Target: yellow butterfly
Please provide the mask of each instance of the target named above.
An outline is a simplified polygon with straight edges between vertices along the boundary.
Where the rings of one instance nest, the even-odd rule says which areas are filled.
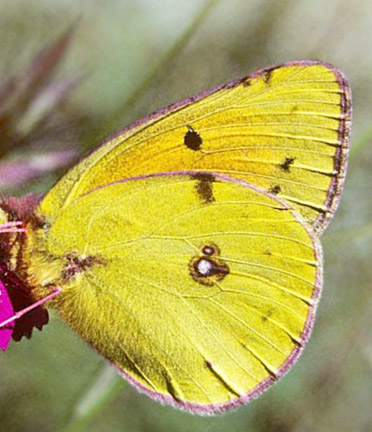
[[[133,384],[157,400],[200,414],[220,412],[244,403],[260,394],[289,370],[300,354],[310,335],[322,283],[322,255],[318,236],[326,227],[337,206],[345,177],[351,116],[351,98],[348,84],[340,71],[322,62],[298,61],[266,69],[167,107],[135,123],[110,139],[68,172],[34,208],[10,198],[0,200],[0,221],[4,225],[23,221],[26,233],[14,229],[0,236],[1,260],[18,284],[24,284],[39,303],[57,294],[51,304],[71,327],[105,357]]]

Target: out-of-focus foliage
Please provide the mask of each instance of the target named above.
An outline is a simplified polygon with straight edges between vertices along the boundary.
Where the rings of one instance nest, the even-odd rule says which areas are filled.
[[[0,355],[0,429],[8,432],[37,431],[190,431],[284,431],[288,432],[323,431],[372,431],[372,268],[371,264],[372,250],[372,56],[369,49],[372,36],[372,3],[367,0],[355,2],[340,0],[302,2],[263,0],[238,0],[216,2],[208,17],[193,33],[189,41],[160,71],[145,92],[128,106],[127,99],[138,90],[198,13],[204,2],[198,1],[113,0],[109,2],[78,0],[5,0],[0,3],[0,166],[0,193],[23,194],[32,191],[45,192],[75,156],[97,145],[101,139],[148,112],[181,98],[269,65],[295,59],[318,58],[333,64],[345,72],[353,89],[354,107],[352,146],[356,149],[350,161],[345,191],[338,211],[331,226],[323,236],[325,271],[324,291],[313,336],[299,362],[289,374],[261,398],[235,412],[212,418],[196,417],[159,405],[127,386],[120,384],[104,368],[104,361],[80,340],[56,318],[41,332],[36,332],[31,340],[12,344],[8,352]],[[57,50],[55,58],[39,72],[38,86],[32,85],[27,93],[27,84],[35,70],[35,56],[46,47]],[[5,190],[4,169],[14,165],[24,173],[32,160],[39,170],[24,178],[7,179]],[[11,104],[5,105],[6,89],[11,90],[11,83],[17,84],[19,90]],[[73,29],[68,48],[64,49],[63,40],[72,25]],[[3,113],[12,113],[11,120],[4,130]],[[80,420],[92,404],[96,407],[85,420]],[[109,403],[99,403],[106,398],[106,391],[110,393]],[[18,107],[19,91],[24,102]]]
[[[0,89],[0,187],[5,193],[34,179],[55,171],[56,169],[69,163],[79,150],[69,147],[58,150],[56,143],[62,129],[71,129],[71,122],[68,122],[68,118],[62,120],[58,109],[74,88],[76,80],[69,79],[56,83],[51,80],[67,49],[73,32],[71,28],[57,40],[38,54],[27,68],[7,79]],[[64,128],[57,128],[55,124],[59,114],[59,122],[65,121]],[[47,144],[48,141],[52,141],[53,149],[49,152]],[[18,154],[15,160],[11,158]]]

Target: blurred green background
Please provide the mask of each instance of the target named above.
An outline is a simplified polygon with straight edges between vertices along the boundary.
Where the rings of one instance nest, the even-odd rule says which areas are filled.
[[[352,86],[354,108],[351,158],[343,198],[332,224],[323,237],[325,272],[324,290],[313,335],[301,358],[292,371],[262,397],[236,411],[219,416],[202,418],[159,405],[118,379],[101,358],[79,339],[55,315],[41,333],[35,330],[33,339],[11,344],[7,353],[0,353],[0,431],[12,432],[33,431],[153,432],[174,431],[218,432],[253,431],[303,432],[308,431],[372,431],[372,102],[372,4],[369,0],[291,1],[249,0],[214,1],[184,0],[113,0],[106,2],[95,0],[0,0],[0,88],[6,89],[14,75],[22,83],[30,72],[30,65],[40,49],[51,45],[74,23],[73,36],[53,79],[54,85],[25,110],[19,111],[10,133],[12,144],[0,160],[0,167],[32,160],[37,169],[26,181],[0,179],[0,193],[12,193],[20,196],[31,191],[45,192],[68,167],[55,164],[55,169],[49,169],[45,154],[73,150],[65,164],[72,164],[74,159],[109,135],[145,114],[179,99],[270,65],[296,59],[320,59],[333,64],[345,72]],[[72,83],[63,97],[40,114],[47,95],[56,95],[60,84]]]

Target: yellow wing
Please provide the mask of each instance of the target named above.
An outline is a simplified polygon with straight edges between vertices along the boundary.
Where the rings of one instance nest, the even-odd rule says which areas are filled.
[[[158,400],[199,413],[218,412],[246,402],[261,393],[287,371],[298,357],[310,334],[321,283],[321,254],[318,240],[313,238],[297,214],[277,198],[244,183],[208,174],[185,173],[177,175],[156,175],[127,180],[102,187],[81,196],[62,210],[51,226],[30,234],[27,268],[40,297],[44,296],[43,286],[58,285],[62,290],[54,305],[68,324],[103,355],[136,386]]]
[[[319,62],[299,61],[260,71],[252,75],[183,101],[155,113],[128,127],[107,142],[68,173],[47,196],[42,205],[44,214],[52,221],[62,207],[89,190],[127,177],[160,172],[186,170],[220,173],[247,181],[273,193],[290,203],[319,234],[325,228],[337,205],[345,175],[351,112],[350,90],[342,73],[333,67]]]

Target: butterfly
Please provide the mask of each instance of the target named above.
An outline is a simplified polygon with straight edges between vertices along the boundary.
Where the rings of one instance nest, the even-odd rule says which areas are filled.
[[[296,61],[263,70],[164,108],[136,122],[110,138],[73,168],[41,199],[3,197],[0,201],[0,293],[5,302],[0,317],[6,323],[0,332],[0,347],[4,348],[18,324],[18,337],[30,335],[30,325],[40,328],[47,322],[43,303],[47,300],[67,324],[113,365],[118,372],[137,388],[159,401],[197,414],[213,414],[239,406],[258,396],[288,371],[297,360],[310,336],[322,285],[322,253],[319,238],[336,210],[345,179],[351,120],[351,91],[343,74],[331,65],[316,61]],[[9,298],[12,291],[30,299],[17,306]]]

